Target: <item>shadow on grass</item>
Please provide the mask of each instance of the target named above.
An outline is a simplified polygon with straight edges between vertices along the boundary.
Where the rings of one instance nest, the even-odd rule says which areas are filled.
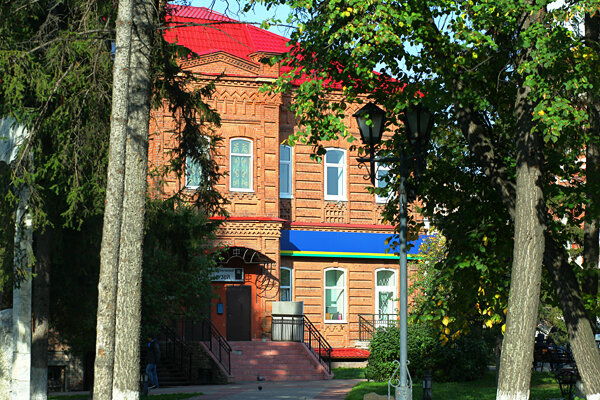
[[[457,400],[494,400],[496,396],[495,372],[489,372],[481,379],[468,382],[450,382],[446,383],[438,382],[433,382],[432,391],[432,398],[442,400],[448,399]],[[561,397],[560,390],[553,376],[547,372],[544,373],[534,372],[532,376],[531,392],[530,397],[531,400],[546,400]],[[387,395],[387,382],[361,382],[354,387],[350,393],[346,396],[345,400],[362,400],[365,394],[373,392],[382,395]],[[413,382],[413,399],[422,399],[422,391],[421,382]],[[393,399],[394,392],[392,387],[391,395]]]

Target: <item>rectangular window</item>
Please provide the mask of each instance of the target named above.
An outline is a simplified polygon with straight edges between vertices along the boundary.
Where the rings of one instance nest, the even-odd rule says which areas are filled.
[[[325,156],[325,200],[346,201],[346,159],[344,150],[334,149],[327,149],[327,152]]]
[[[199,187],[203,179],[208,179],[204,174],[201,163],[195,158],[190,155],[187,155],[185,161],[185,187],[189,189],[195,189]],[[209,158],[210,156],[210,143],[208,138],[204,137],[199,146],[199,152],[197,156]]]
[[[292,301],[292,274],[291,269],[282,267],[280,270],[280,301]]]
[[[252,191],[252,181],[253,177],[252,172],[253,167],[252,150],[252,141],[245,139],[232,139],[230,143],[230,190],[235,191]]]
[[[292,198],[292,147],[284,145],[280,145],[279,173],[280,197],[285,198]]]
[[[388,184],[385,178],[386,178],[388,174],[390,169],[388,165],[382,164],[376,164],[376,172],[377,170],[376,177],[377,177],[376,186],[378,188],[385,188]],[[392,195],[389,191],[387,195],[376,195],[376,203],[387,203]]]
[[[345,322],[345,273],[343,270],[335,269],[325,270],[325,321],[334,322]]]
[[[197,189],[200,185],[202,174],[202,169],[199,163],[195,160],[188,156],[186,157],[185,174],[185,187],[189,189]]]

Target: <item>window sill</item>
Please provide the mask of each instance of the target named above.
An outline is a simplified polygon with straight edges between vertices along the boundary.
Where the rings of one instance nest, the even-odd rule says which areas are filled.
[[[327,324],[347,324],[347,321],[345,320],[325,320],[324,323]]]
[[[348,200],[348,199],[344,197],[345,198],[336,198],[324,197],[325,202],[326,201],[335,202],[347,202]]]
[[[280,199],[292,199],[293,197],[290,193],[289,195],[287,194],[280,194]]]

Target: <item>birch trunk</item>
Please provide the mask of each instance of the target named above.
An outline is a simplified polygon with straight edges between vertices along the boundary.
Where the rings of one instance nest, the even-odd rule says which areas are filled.
[[[136,0],[134,6],[133,29],[129,91],[130,112],[128,119],[128,132],[126,149],[125,182],[118,275],[117,305],[115,343],[115,362],[113,380],[113,399],[139,399],[140,355],[141,288],[142,280],[142,257],[148,157],[148,142],[151,95],[151,60],[152,38],[155,31],[155,13],[152,1],[146,0]]]
[[[123,200],[125,164],[125,144],[128,110],[128,87],[133,7],[133,0],[119,0],[116,28],[116,43],[113,76],[113,91],[108,172],[103,231],[100,258],[100,271],[98,289],[97,325],[95,355],[93,396],[95,400],[110,400],[112,396],[112,384],[114,357],[115,311],[117,284],[117,275]]]

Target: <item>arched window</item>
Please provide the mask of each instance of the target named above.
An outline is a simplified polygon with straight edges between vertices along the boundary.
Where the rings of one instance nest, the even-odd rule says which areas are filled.
[[[325,191],[324,198],[325,200],[346,201],[346,176],[347,172],[346,157],[346,150],[330,148],[326,150],[324,167],[325,169]]]
[[[376,284],[375,288],[376,312],[380,319],[395,319],[395,314],[397,313],[397,309],[395,299],[397,298],[396,293],[396,271],[389,269],[380,269],[375,271]]]
[[[249,192],[253,191],[253,170],[252,141],[248,139],[238,138],[230,140],[230,191],[242,191]]]
[[[280,196],[282,198],[292,198],[292,147],[285,145],[280,145],[279,172]]]
[[[325,322],[346,322],[346,274],[344,270],[336,268],[325,269],[325,294],[324,298],[325,312]]]
[[[280,269],[280,301],[292,301],[292,271],[290,268],[282,267]]]

